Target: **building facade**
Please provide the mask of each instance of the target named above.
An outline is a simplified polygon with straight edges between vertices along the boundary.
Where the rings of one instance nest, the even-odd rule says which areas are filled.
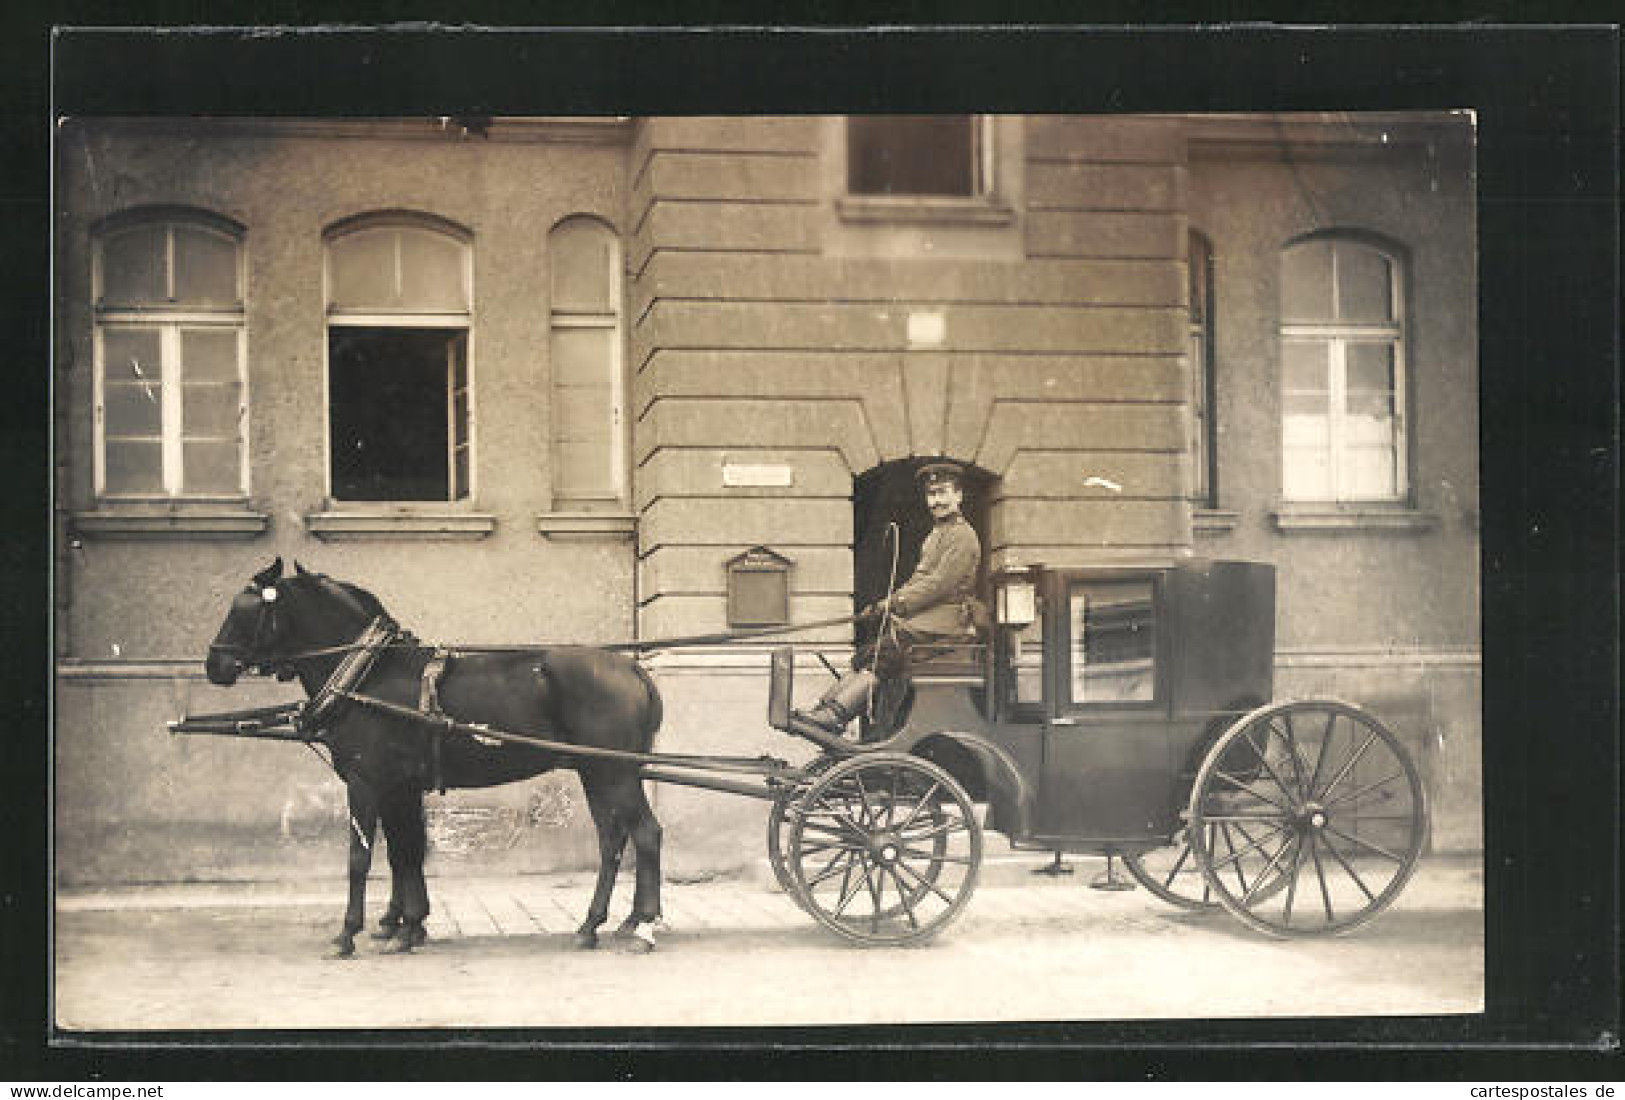
[[[321,762],[296,746],[167,736],[166,718],[287,698],[285,685],[209,688],[200,661],[232,595],[275,555],[365,586],[419,636],[443,643],[597,643],[713,632],[754,621],[835,619],[884,590],[892,564],[885,524],[902,525],[904,572],[925,520],[911,486],[919,460],[948,455],[973,469],[969,511],[992,573],[1033,564],[1159,563],[1190,556],[1272,561],[1278,569],[1277,696],[1330,693],[1363,702],[1405,731],[1433,794],[1435,851],[1480,847],[1476,292],[1471,120],[1461,115],[1013,116],[386,120],[71,120],[58,132],[56,232],[56,849],[64,883],[309,872],[315,859],[342,868],[343,790]],[[437,870],[584,867],[597,855],[574,777],[430,799]],[[662,749],[801,754],[766,727],[766,646],[665,650],[648,661],[667,701]],[[665,787],[655,792],[673,874],[736,868],[762,855],[760,805]],[[741,561],[785,586],[781,610],[743,607]],[[805,634],[841,656],[849,630]]]

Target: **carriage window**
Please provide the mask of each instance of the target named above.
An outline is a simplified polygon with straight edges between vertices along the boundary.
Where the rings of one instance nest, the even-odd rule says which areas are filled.
[[[1043,621],[1041,617],[1019,629],[1010,629],[1008,636],[1008,656],[1012,699],[1017,705],[1042,704],[1044,700],[1044,640]]]
[[[1155,674],[1154,588],[1150,581],[1094,582],[1074,584],[1069,591],[1068,620],[1070,659],[1070,697],[1073,704],[1144,702],[1154,699]]]
[[[330,493],[334,499],[362,501],[453,501],[471,496],[472,408],[467,332],[470,307],[470,258],[466,238],[460,231],[405,216],[385,216],[330,232],[327,248],[328,376]]]
[[[98,495],[109,498],[225,499],[242,497],[247,491],[247,420],[240,229],[206,214],[169,214],[120,220],[98,233],[95,256],[95,482]]]
[[[1282,255],[1281,340],[1283,423],[1283,494],[1287,500],[1318,502],[1401,500],[1407,492],[1404,371],[1405,359],[1400,266],[1395,258],[1363,242],[1341,238],[1314,238],[1290,246]]]

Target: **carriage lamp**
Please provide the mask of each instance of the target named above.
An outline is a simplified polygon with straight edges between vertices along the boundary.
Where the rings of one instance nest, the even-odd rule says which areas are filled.
[[[1036,585],[1028,576],[1003,578],[997,589],[996,598],[997,620],[1001,625],[1023,627],[1032,624],[1037,616]]]
[[[275,602],[278,597],[277,589],[273,586],[267,586],[261,590],[260,596],[263,602],[270,603]]]

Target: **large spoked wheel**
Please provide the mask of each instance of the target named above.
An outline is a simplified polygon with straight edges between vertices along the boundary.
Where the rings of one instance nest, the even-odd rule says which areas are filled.
[[[784,791],[773,803],[768,815],[767,846],[769,862],[776,881],[781,890],[805,911],[808,906],[789,864],[790,857],[788,842],[791,830],[789,821],[797,812],[806,787]],[[817,775],[828,769],[834,759],[827,757],[813,759],[804,769],[810,775]]]
[[[982,851],[982,832],[969,796],[947,771],[928,761],[901,753],[876,753],[846,759],[828,770],[786,814],[790,827],[784,856],[803,907],[821,924],[849,940],[871,945],[898,945],[923,942],[940,933],[962,912],[975,890]]]
[[[1169,846],[1137,853],[1123,852],[1123,861],[1130,873],[1141,886],[1158,898],[1177,907],[1192,910],[1218,909],[1218,905],[1202,871],[1200,860],[1194,859],[1187,829],[1181,828]]]
[[[1193,787],[1186,836],[1214,899],[1249,927],[1276,937],[1344,933],[1364,924],[1393,902],[1413,873],[1427,834],[1428,813],[1424,789],[1409,752],[1384,725],[1356,707],[1328,699],[1266,706],[1242,718],[1219,738],[1206,758]]]

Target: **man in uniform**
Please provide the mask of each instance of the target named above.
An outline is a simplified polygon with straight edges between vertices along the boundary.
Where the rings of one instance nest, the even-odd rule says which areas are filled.
[[[881,636],[855,657],[852,671],[842,676],[811,711],[797,714],[832,733],[840,733],[856,717],[866,712],[877,685],[896,684],[901,678],[909,653],[923,647],[950,647],[975,641],[986,624],[986,612],[974,593],[982,554],[978,537],[961,512],[963,500],[962,470],[956,463],[934,462],[916,472],[935,524],[922,543],[918,564],[908,581],[891,596],[862,610],[858,620],[882,620]]]

